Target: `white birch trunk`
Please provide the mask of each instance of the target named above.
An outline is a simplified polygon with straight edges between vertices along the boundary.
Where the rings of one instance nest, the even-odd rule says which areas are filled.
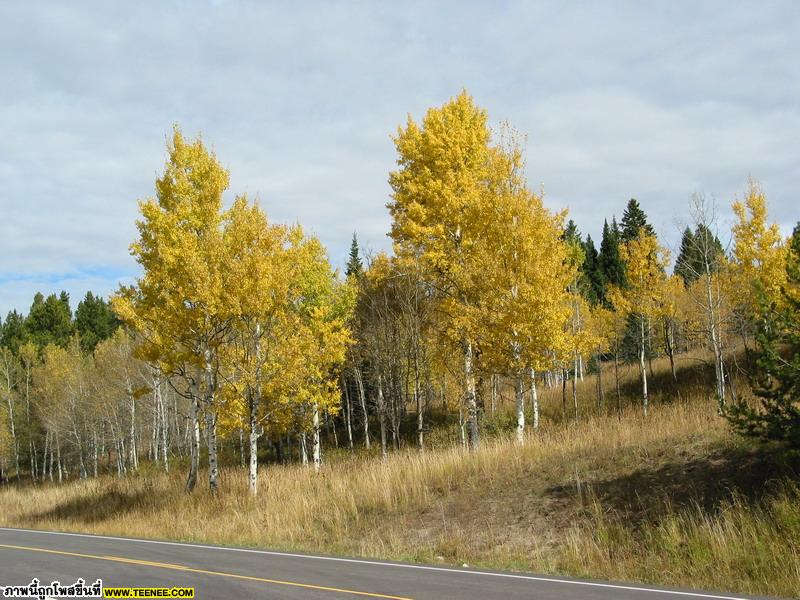
[[[342,374],[342,383],[344,395],[344,407],[346,427],[349,447],[352,451],[354,447],[352,429],[352,406],[349,394],[349,391],[346,378]]]
[[[466,388],[465,393],[465,406],[467,413],[468,438],[469,450],[473,452],[478,450],[479,446],[479,437],[477,407],[477,403],[473,365],[473,349],[472,342],[467,340],[464,345],[464,366],[465,384]]]
[[[386,418],[385,420],[386,413],[383,390],[383,384],[382,375],[378,374],[378,398],[377,402],[379,417],[381,441],[381,452],[383,460],[386,460],[387,456],[387,446],[386,423]]]
[[[414,393],[417,415],[416,414],[417,436],[417,447],[420,452],[424,451],[424,420],[422,397],[420,390],[418,366],[416,354],[415,356],[415,372]]]
[[[57,430],[56,432],[56,449],[57,453],[58,475],[58,482],[61,483],[63,479],[63,473],[61,456],[60,447],[60,440]]]
[[[491,414],[494,415],[496,410],[497,390],[497,375],[493,374],[490,379],[491,395]]]
[[[213,496],[216,495],[219,485],[219,479],[218,456],[216,423],[217,419],[215,408],[212,406],[207,406],[205,410],[205,415],[207,435],[208,458],[209,464],[209,488]]]
[[[8,408],[10,430],[14,452],[16,475],[17,480],[19,483],[21,475],[20,476],[19,442],[17,438],[15,425],[13,397],[11,393],[12,386],[11,379],[11,369],[10,366],[6,368],[6,384],[7,392],[6,396]]]
[[[249,484],[250,494],[255,497],[257,493],[258,457],[257,458],[258,444],[257,404],[251,397],[249,410]]]
[[[713,286],[713,281],[710,270],[710,266],[706,263],[706,276],[705,274],[707,311],[709,334],[712,350],[714,354],[715,362],[716,393],[718,405],[718,413],[723,414],[725,403],[725,391],[724,371],[722,350],[719,333],[717,329],[716,316]]]
[[[643,315],[640,319],[640,350],[639,363],[642,382],[643,404],[643,412],[645,417],[647,417],[649,404],[647,381],[647,373],[645,359],[645,343],[646,339],[645,334],[645,320]]]
[[[302,432],[299,437],[300,447],[301,461],[304,466],[308,466],[308,461],[307,444],[306,433]]]
[[[161,442],[162,458],[165,472],[169,472],[168,449],[168,435],[169,421],[167,415],[166,407],[163,396],[160,379],[157,382],[159,405],[159,409],[161,413],[161,421],[162,425],[161,432]]]
[[[93,448],[93,475],[96,479],[98,476],[98,464],[99,460],[98,453],[98,442],[97,433],[94,427],[92,432],[93,436],[93,440],[92,442]],[[44,473],[42,477],[44,478]]]
[[[521,445],[524,443],[525,412],[524,382],[521,374],[515,378],[515,398],[516,420],[516,442]]]
[[[185,488],[187,492],[191,493],[194,489],[197,481],[199,466],[200,442],[199,415],[199,400],[193,397],[190,402],[190,460],[189,471]]]
[[[368,414],[367,410],[365,393],[362,375],[359,366],[354,369],[361,407],[364,417],[364,425],[365,446],[368,450],[370,448],[369,425]]]
[[[313,407],[312,422],[312,455],[314,468],[315,472],[319,472],[321,467],[322,458],[321,451],[320,426],[320,418],[318,405],[315,403]]]
[[[535,369],[531,367],[530,371],[531,389],[532,417],[532,426],[534,430],[538,430],[539,426],[540,413],[537,387]]]
[[[130,426],[129,455],[129,462],[133,471],[138,470],[138,455],[136,441],[136,419],[135,400],[131,391],[129,389],[130,399]]]
[[[51,482],[53,482],[53,474],[54,452],[54,446],[53,441],[51,441],[50,448],[49,471],[48,475]],[[53,438],[56,434],[52,434]]]
[[[579,420],[579,410],[577,394],[577,382],[579,367],[579,360],[580,356],[576,351],[575,355],[572,382],[572,395],[574,411],[575,421],[578,422]]]
[[[40,479],[43,483],[44,482],[46,475],[47,461],[47,457],[50,439],[50,432],[46,430],[45,441],[41,470]]]

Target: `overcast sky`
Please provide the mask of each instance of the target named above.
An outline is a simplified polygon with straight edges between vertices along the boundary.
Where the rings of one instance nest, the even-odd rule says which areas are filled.
[[[605,216],[620,215],[628,198],[637,197],[665,242],[674,246],[692,192],[717,197],[722,227],[730,225],[729,202],[743,191],[749,175],[759,179],[768,195],[771,215],[788,234],[800,213],[800,2],[481,2],[261,3],[235,2],[159,2],[7,2],[0,9],[0,315],[13,308],[26,312],[34,292],[70,291],[74,307],[88,289],[106,295],[138,274],[127,248],[135,236],[136,200],[153,195],[153,181],[165,161],[165,135],[176,121],[189,136],[201,133],[231,173],[231,191],[257,196],[274,221],[298,221],[324,241],[336,266],[343,263],[354,229],[363,245],[374,250],[388,248],[387,177],[396,157],[390,136],[410,113],[416,117],[466,88],[496,124],[505,119],[528,136],[528,176],[533,187],[543,186],[549,207],[567,207],[581,230],[597,239]]]

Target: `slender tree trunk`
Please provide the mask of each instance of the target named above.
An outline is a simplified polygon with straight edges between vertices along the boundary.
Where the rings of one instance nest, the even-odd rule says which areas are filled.
[[[647,359],[651,378],[654,378],[653,371],[653,357],[652,330],[651,320],[649,316],[647,318],[646,336],[647,344]]]
[[[164,402],[160,379],[157,384],[157,388],[159,391],[159,407],[161,412],[162,418],[161,440],[162,458],[165,472],[169,472],[168,451],[168,436],[169,422],[166,410],[166,403]]]
[[[602,364],[601,353],[598,348],[596,362],[597,371],[596,376],[597,380],[598,400],[598,409],[602,412],[604,408],[605,404],[605,400],[602,379]]]
[[[158,402],[156,387],[154,385],[152,397],[153,402],[152,409],[152,425],[148,453],[148,457],[152,462],[157,462],[159,458],[159,447],[158,449],[159,439],[160,421],[161,417]]]
[[[621,390],[620,389],[619,364],[619,348],[618,344],[615,344],[614,355],[615,381],[617,408],[618,418],[621,419],[622,415]]]
[[[36,454],[36,448],[35,444],[32,439],[29,442],[29,454],[31,478],[34,483],[37,481]],[[29,426],[29,435],[33,435],[31,428]]]
[[[352,407],[346,378],[342,374],[342,383],[344,394],[344,403],[345,421],[349,447],[352,451],[354,447],[353,441],[352,426]]]
[[[713,281],[710,270],[710,266],[706,260],[706,268],[705,281],[708,325],[710,341],[715,360],[716,393],[718,405],[718,414],[724,413],[725,399],[725,387],[722,345],[720,339],[720,333],[717,328],[713,285]]]
[[[207,406],[205,410],[205,415],[207,439],[209,470],[209,488],[213,496],[217,494],[219,484],[218,454],[217,425],[217,417],[216,412],[213,406]]]
[[[84,460],[83,444],[79,433],[76,426],[74,426],[73,431],[76,440],[78,453],[80,473],[80,478],[84,480],[87,476],[87,472]]]
[[[31,379],[31,372],[29,368],[26,368],[25,373],[25,395],[26,429],[28,434],[31,474],[32,481],[36,483],[36,470],[35,466],[36,458],[36,448],[34,440],[34,435],[31,417],[30,387]]]
[[[665,321],[665,350],[669,357],[672,380],[675,385],[678,382],[676,372],[674,357],[674,325],[671,319],[667,318]]]
[[[315,472],[319,472],[322,464],[321,444],[320,433],[320,418],[318,405],[315,403],[313,407],[312,420],[312,451],[313,463]]]
[[[648,407],[649,403],[647,381],[647,372],[645,360],[645,320],[644,316],[640,316],[640,350],[639,363],[642,383],[643,405],[643,412],[646,418],[648,414]]]
[[[459,407],[458,413],[459,423],[459,429],[462,449],[467,449],[466,424],[464,417],[463,408]]]
[[[205,399],[204,398],[209,470],[208,474],[209,480],[209,488],[212,495],[216,495],[219,485],[218,445],[217,432],[217,424],[216,399],[217,383],[212,363],[213,357],[211,350],[205,349],[204,356]]]
[[[58,476],[58,482],[61,483],[63,479],[63,473],[61,456],[60,447],[60,439],[57,430],[56,432],[56,448],[57,454]]]
[[[48,449],[50,440],[50,432],[46,430],[45,441],[42,463],[41,468],[40,481],[44,482],[46,476],[47,460]],[[95,470],[95,478],[96,476],[96,468]]]
[[[384,461],[387,457],[387,448],[386,421],[385,417],[386,413],[385,402],[383,390],[383,383],[382,374],[379,373],[378,378],[378,395],[377,404],[380,428],[381,446],[381,454]]]
[[[473,452],[478,450],[479,446],[479,436],[477,406],[473,359],[473,349],[472,342],[467,340],[464,346],[464,371],[466,388],[465,393],[465,406],[467,413],[467,421],[469,450]]]
[[[258,435],[257,410],[257,405],[255,399],[251,397],[249,404],[249,486],[251,496],[257,496],[258,459],[257,455],[258,451]]]
[[[307,440],[305,432],[302,432],[299,437],[300,447],[299,447],[301,458],[301,462],[303,466],[308,466]]]
[[[567,418],[566,400],[567,373],[565,369],[560,369],[561,380],[562,392],[562,417],[565,422]]]
[[[135,400],[133,396],[132,390],[129,390],[130,398],[130,426],[129,455],[129,462],[133,471],[138,470],[138,456],[136,440],[136,419]]]
[[[13,397],[11,393],[12,386],[10,376],[11,378],[10,365],[6,374],[7,379],[6,384],[7,392],[6,396],[7,400],[9,419],[10,433],[11,433],[15,464],[16,476],[18,483],[21,477],[20,472],[20,460],[19,443],[16,432],[14,416],[14,410]]]
[[[518,374],[515,378],[515,398],[516,420],[516,427],[515,431],[516,435],[516,442],[521,445],[524,443],[525,413],[525,389],[522,374]]]
[[[102,419],[101,423],[100,438],[100,447],[99,454],[101,457],[106,455],[106,421]],[[110,460],[108,460],[106,466],[106,472],[110,471]],[[51,444],[51,451],[52,449],[52,442]]]
[[[369,416],[367,410],[365,393],[362,374],[360,368],[356,366],[354,369],[355,376],[358,390],[359,398],[364,419],[363,425],[364,429],[365,446],[368,450],[370,447],[369,424]]]
[[[199,468],[200,442],[199,413],[199,399],[195,397],[190,400],[190,460],[189,471],[185,488],[187,492],[191,493],[194,490],[197,480]]]
[[[580,354],[576,353],[575,358],[575,368],[573,369],[572,386],[572,394],[574,413],[576,424],[579,420],[579,410],[577,392],[577,383],[580,358]]]
[[[532,366],[530,370],[531,392],[532,414],[532,426],[535,432],[539,427],[539,404],[535,370]]]
[[[98,476],[98,464],[99,460],[98,453],[98,440],[97,435],[96,428],[93,427],[92,435],[93,435],[92,445],[93,459],[93,475],[96,479]]]
[[[420,452],[424,451],[424,424],[423,401],[420,389],[419,366],[417,353],[415,348],[414,363],[414,396],[416,407],[417,447]]]

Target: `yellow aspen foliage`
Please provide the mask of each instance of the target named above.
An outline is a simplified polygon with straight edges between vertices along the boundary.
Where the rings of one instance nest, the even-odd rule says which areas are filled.
[[[397,255],[418,258],[436,295],[440,310],[448,317],[442,321],[443,331],[451,346],[459,347],[462,353],[470,449],[476,449],[479,442],[475,380],[474,376],[476,345],[482,334],[482,308],[492,290],[483,279],[497,267],[492,252],[503,232],[495,216],[497,197],[492,178],[490,138],[486,111],[477,107],[465,91],[439,108],[430,108],[419,125],[409,116],[406,127],[399,130],[394,142],[398,152],[398,170],[390,173],[389,181],[393,190],[392,199],[388,205],[393,220],[391,234]]]
[[[622,314],[636,317],[639,325],[639,367],[642,385],[643,412],[647,415],[649,404],[645,359],[646,339],[653,320],[657,318],[663,302],[664,284],[666,277],[665,271],[668,264],[668,252],[658,242],[657,238],[642,228],[637,236],[620,247],[620,257],[625,265],[627,286],[624,288],[612,287],[609,292],[609,297],[616,311]]]
[[[220,349],[226,384],[224,392],[227,405],[220,422],[222,430],[229,431],[246,426],[255,429],[257,438],[261,428],[267,422],[272,433],[284,432],[290,425],[290,411],[287,373],[292,365],[287,364],[287,340],[294,331],[288,317],[295,286],[291,261],[290,246],[299,242],[302,235],[299,229],[271,223],[258,205],[240,196],[227,213],[223,246],[230,275],[238,282],[235,290],[230,290],[230,307],[234,320],[228,342]]]
[[[156,182],[156,198],[140,202],[141,219],[137,223],[140,238],[131,245],[131,252],[144,271],[134,286],[122,288],[112,301],[112,306],[122,320],[135,329],[143,340],[138,354],[166,374],[182,377],[186,389],[181,392],[191,400],[193,430],[190,468],[186,486],[191,492],[196,482],[199,456],[198,413],[203,410],[209,453],[209,485],[213,494],[218,488],[217,425],[220,378],[219,349],[226,341],[233,318],[235,290],[239,283],[226,261],[223,244],[224,214],[222,210],[222,195],[229,182],[229,174],[205,147],[200,138],[188,143],[176,126],[168,150],[169,157],[163,174]]]
[[[479,439],[474,375],[478,347],[482,357],[509,355],[518,363],[537,361],[541,352],[541,341],[553,328],[563,310],[558,306],[564,283],[563,252],[556,234],[560,221],[542,208],[541,199],[527,191],[521,176],[522,158],[517,146],[492,145],[486,111],[476,106],[466,90],[439,108],[430,108],[419,125],[410,116],[405,127],[394,138],[398,153],[398,169],[390,174],[393,197],[388,206],[393,219],[391,234],[398,257],[417,260],[432,290],[439,313],[446,316],[440,320],[441,333],[450,348],[459,348],[463,357],[464,402],[468,417],[469,446],[475,450]],[[538,329],[536,323],[548,324]]]
[[[669,261],[668,251],[659,244],[655,236],[647,234],[643,229],[637,237],[620,246],[620,255],[625,267],[628,286],[624,288],[611,288],[612,304],[618,312],[656,318],[661,307],[666,276],[665,272]]]
[[[768,224],[767,201],[764,192],[755,180],[750,180],[744,199],[735,201],[732,206],[737,221],[733,226],[733,251],[729,292],[736,300],[734,304],[744,307],[751,315],[757,311],[757,291],[761,290],[769,301],[777,302],[780,297],[780,291],[786,279],[786,250],[777,224]]]

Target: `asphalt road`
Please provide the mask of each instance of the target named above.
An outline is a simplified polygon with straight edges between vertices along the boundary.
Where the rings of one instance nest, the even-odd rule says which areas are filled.
[[[632,584],[602,582],[514,573],[408,564],[171,542],[4,528],[0,528],[0,586],[28,584],[34,576],[45,584],[55,580],[71,585],[79,576],[91,584],[100,577],[106,587],[195,587],[197,599],[345,599],[366,598],[403,599],[456,599],[617,600],[644,599],[648,600],[735,599],[746,598],[741,595],[683,590],[670,590]]]

